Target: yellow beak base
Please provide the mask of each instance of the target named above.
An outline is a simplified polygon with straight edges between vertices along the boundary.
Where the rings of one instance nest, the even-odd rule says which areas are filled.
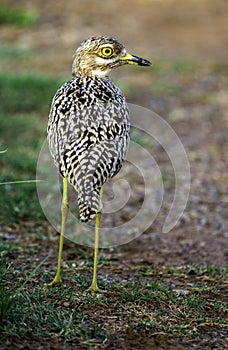
[[[128,64],[130,64],[142,66],[151,66],[152,64],[151,62],[147,60],[137,56],[132,55],[128,53],[126,55],[121,57],[120,59],[121,61],[125,61]]]

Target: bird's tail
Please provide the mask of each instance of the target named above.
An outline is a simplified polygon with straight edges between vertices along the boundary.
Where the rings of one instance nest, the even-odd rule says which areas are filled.
[[[82,222],[86,222],[91,220],[95,218],[96,215],[101,208],[100,207],[100,189],[95,189],[92,191],[80,191],[78,194],[78,202],[80,215],[80,219]]]

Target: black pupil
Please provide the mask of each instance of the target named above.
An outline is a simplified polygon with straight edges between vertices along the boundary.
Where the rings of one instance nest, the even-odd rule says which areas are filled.
[[[105,55],[106,53],[107,55],[111,54],[111,49],[105,49],[104,53],[105,51]]]

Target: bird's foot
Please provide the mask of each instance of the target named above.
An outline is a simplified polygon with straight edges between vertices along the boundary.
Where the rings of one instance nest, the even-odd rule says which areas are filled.
[[[61,276],[56,275],[52,281],[52,282],[47,285],[51,287],[53,286],[58,285],[59,285],[63,282],[62,281],[60,277]]]
[[[102,293],[104,292],[100,289],[99,288],[97,284],[98,283],[92,283],[90,287],[86,290],[87,292],[96,293]]]

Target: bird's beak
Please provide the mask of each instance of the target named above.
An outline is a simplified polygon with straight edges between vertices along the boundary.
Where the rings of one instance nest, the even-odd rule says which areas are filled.
[[[132,64],[142,66],[151,66],[152,64],[151,62],[147,60],[137,56],[132,55],[128,53],[126,55],[121,57],[120,59],[121,61],[125,61],[128,64]]]

